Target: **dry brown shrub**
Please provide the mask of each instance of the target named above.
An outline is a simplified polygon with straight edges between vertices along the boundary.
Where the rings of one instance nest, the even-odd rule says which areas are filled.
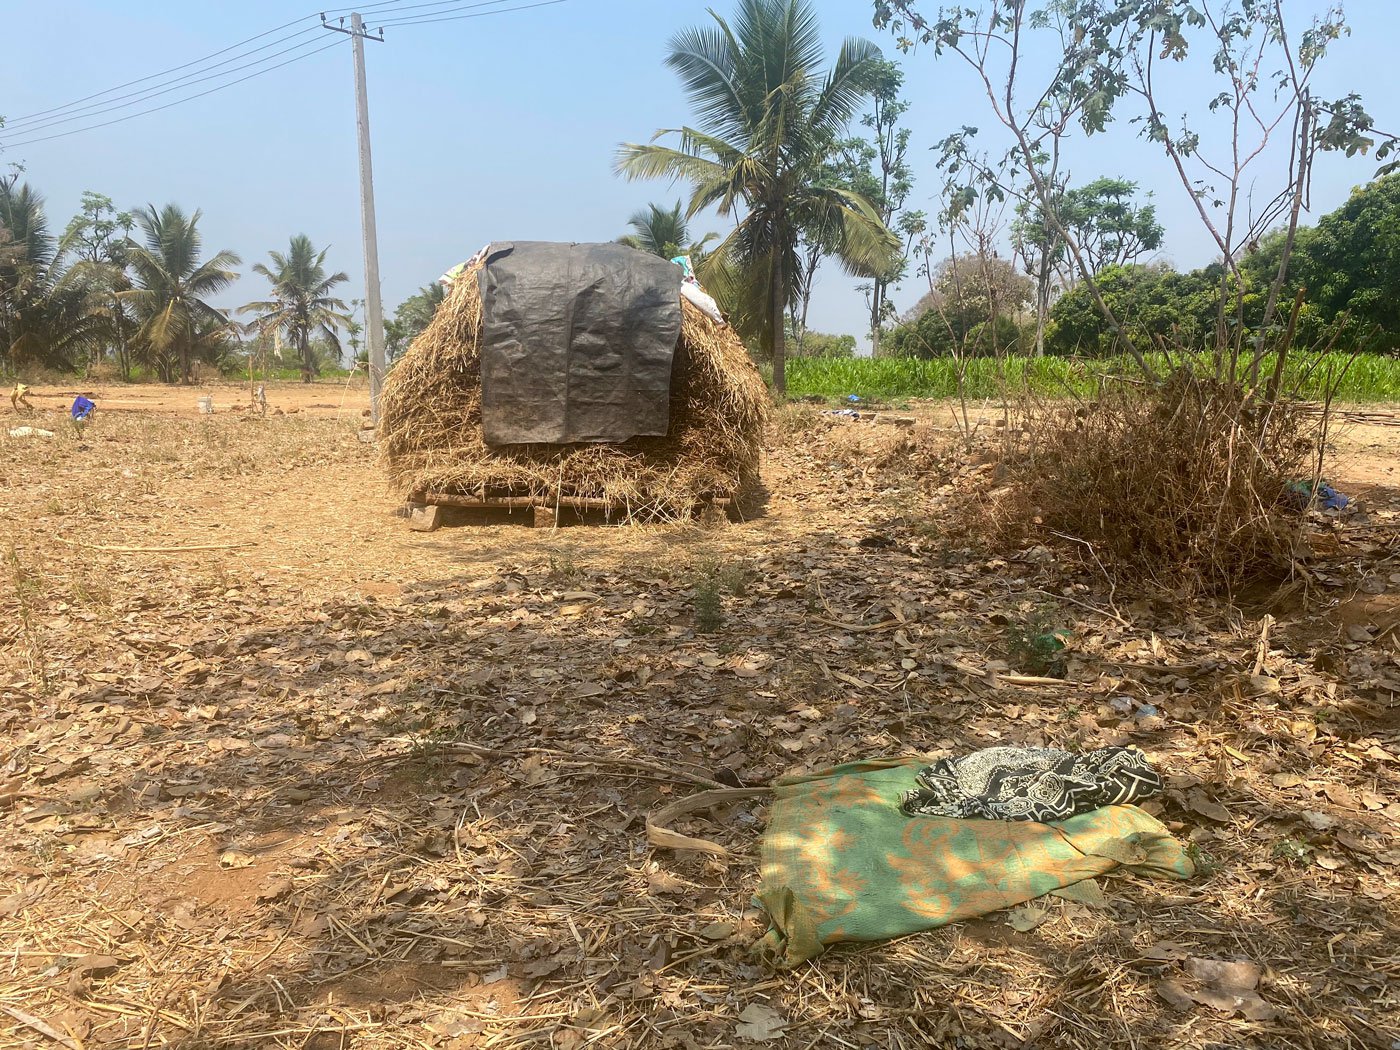
[[[701,501],[714,497],[741,498],[756,486],[770,398],[761,376],[733,329],[718,324],[682,299],[682,330],[675,357],[668,434],[663,437],[634,438],[628,442],[490,447],[483,442],[478,344],[482,310],[476,271],[462,275],[432,320],[393,369],[385,384],[380,431],[384,462],[393,485],[402,492],[426,490],[490,496],[577,497],[606,499],[642,518],[687,518]]]
[[[1155,389],[1124,383],[1106,386],[1097,402],[1030,406],[1014,453],[1005,460],[1011,485],[987,508],[988,523],[999,533],[1041,531],[1075,542],[1121,581],[1158,583],[1183,592],[1229,591],[1246,582],[1286,574],[1300,550],[1304,517],[1288,482],[1311,476],[1322,433],[1323,419],[1300,402],[1279,398],[1271,408],[1243,388],[1181,370]]]

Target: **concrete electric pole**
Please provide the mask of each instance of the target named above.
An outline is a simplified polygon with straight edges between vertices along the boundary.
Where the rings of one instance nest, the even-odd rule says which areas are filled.
[[[380,413],[380,391],[385,371],[383,315],[379,274],[369,121],[363,42],[367,39],[383,41],[382,28],[377,37],[367,34],[360,13],[352,13],[349,28],[330,24],[322,17],[324,28],[345,33],[352,38],[355,77],[362,229],[366,287],[366,331],[369,361],[372,422],[378,427]]]

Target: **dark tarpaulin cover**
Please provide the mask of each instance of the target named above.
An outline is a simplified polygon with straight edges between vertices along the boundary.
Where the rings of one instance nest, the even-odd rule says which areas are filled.
[[[493,243],[479,275],[483,311],[480,350],[483,434],[487,445],[530,443],[619,442],[638,436],[663,436],[668,432],[672,365],[681,327],[680,267],[664,259],[619,244]]]

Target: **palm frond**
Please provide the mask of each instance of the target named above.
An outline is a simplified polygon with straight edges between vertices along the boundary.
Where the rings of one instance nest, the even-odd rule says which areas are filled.
[[[677,72],[687,93],[699,113],[699,122],[713,133],[733,136],[746,134],[750,112],[735,80],[734,72],[740,47],[725,19],[711,13],[717,24],[713,27],[697,27],[681,31],[670,41],[666,64]]]
[[[624,143],[616,155],[615,170],[630,180],[660,178],[698,183],[711,181],[725,173],[723,166],[712,160],[660,145]]]
[[[835,136],[847,125],[861,104],[871,95],[878,83],[882,53],[872,42],[859,38],[847,38],[843,43],[835,64],[812,109],[811,122],[814,129]]]
[[[868,200],[859,194],[845,189],[830,187],[815,187],[808,191],[805,205],[811,214],[820,215],[838,231],[834,243],[835,253],[847,272],[855,276],[885,277],[898,260],[901,246],[898,236],[887,228]]]

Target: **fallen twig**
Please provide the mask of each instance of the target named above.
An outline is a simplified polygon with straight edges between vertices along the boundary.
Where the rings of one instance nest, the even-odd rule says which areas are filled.
[[[725,802],[755,797],[769,793],[773,789],[766,786],[751,788],[724,788],[706,791],[678,800],[649,814],[646,820],[647,839],[652,845],[663,848],[694,850],[721,857],[730,857],[730,851],[725,847],[710,840],[687,836],[663,826],[681,816]]]
[[[587,756],[559,749],[543,748],[524,748],[516,750],[502,750],[462,741],[451,741],[440,745],[452,749],[460,749],[497,757],[520,757],[531,754],[540,754],[564,759],[567,765],[603,766],[610,765],[643,770],[657,774],[672,780],[679,779],[707,788],[718,789],[727,789],[726,785],[718,781],[679,769],[643,760],[616,756]]]
[[[935,656],[934,661],[968,676],[986,679],[994,689],[1000,683],[1024,686],[1065,686],[1071,684],[1067,680],[1049,677],[1002,673],[988,668],[980,668],[967,664]]]
[[[224,544],[207,544],[159,547],[149,546],[123,546],[91,544],[76,540],[56,537],[59,541],[90,550],[106,553],[179,553],[237,549],[256,546],[251,540]]]
[[[1256,677],[1263,675],[1266,667],[1269,645],[1269,636],[1275,621],[1271,614],[1265,614],[1262,619],[1260,635],[1257,648],[1256,659],[1252,673]]]
[[[873,625],[853,624],[822,617],[813,617],[814,621],[854,633],[881,631],[900,626],[902,621],[892,618]]]
[[[1108,603],[1110,609],[1114,610],[1111,616],[1124,626],[1130,626],[1129,622],[1116,612],[1116,586],[1112,574],[1108,571],[1099,557],[1093,545],[1084,539],[1050,529],[1051,534],[1065,540],[1082,545],[1087,550],[1102,574],[1109,588]]]
[[[1104,609],[1087,602],[1078,599],[1041,588],[1036,588],[1037,591],[1055,600],[1068,602],[1115,621],[1124,627],[1132,627],[1131,622],[1117,613],[1108,609]]]
[[[0,1009],[4,1011],[23,1024],[47,1037],[72,1050],[80,1050],[79,1044],[69,1037],[62,1034],[40,1018],[18,1009],[7,1005],[0,1005]]]

